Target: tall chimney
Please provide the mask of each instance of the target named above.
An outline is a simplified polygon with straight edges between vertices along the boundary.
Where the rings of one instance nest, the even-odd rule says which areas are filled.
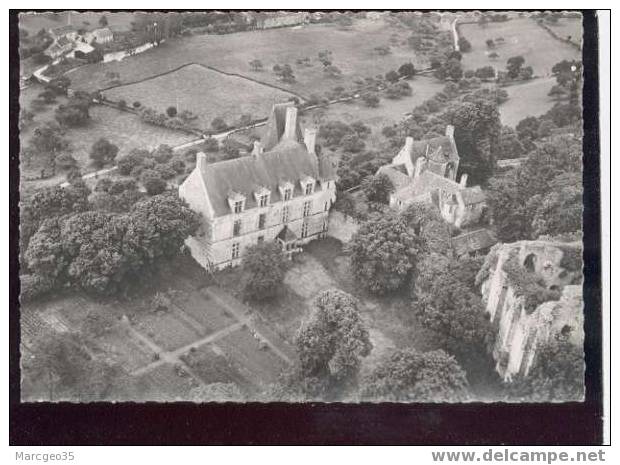
[[[411,153],[411,152],[413,145],[414,140],[413,137],[407,136],[409,137],[406,137],[404,149],[407,153]]]
[[[307,148],[308,152],[312,154],[316,154],[315,150],[316,144],[316,140],[317,130],[314,128],[306,128],[304,134],[304,142]]]
[[[253,157],[259,157],[263,152],[263,148],[261,143],[257,140],[258,141],[254,141],[254,144],[252,154]]]
[[[454,136],[454,126],[450,125],[447,125],[446,128],[445,135],[448,137],[453,138]]]
[[[468,174],[465,173],[461,175],[460,180],[460,187],[463,188],[467,187],[467,184]]]
[[[203,152],[198,152],[196,155],[196,168],[200,170],[206,165],[206,154]]]
[[[296,140],[297,107],[291,106],[286,109],[285,127],[284,132],[283,139],[288,140]]]
[[[415,169],[414,174],[414,178],[415,178],[419,177],[422,173],[424,171],[427,159],[425,157],[421,156],[420,157],[416,159]]]

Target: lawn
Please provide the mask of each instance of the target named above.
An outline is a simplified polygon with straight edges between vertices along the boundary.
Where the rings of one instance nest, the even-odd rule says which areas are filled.
[[[405,28],[382,21],[356,20],[354,26],[345,31],[333,24],[314,24],[296,28],[284,28],[219,35],[197,35],[185,38],[171,39],[157,48],[120,62],[102,63],[86,66],[70,74],[75,88],[91,90],[109,87],[106,72],[119,72],[121,81],[129,83],[166,72],[190,63],[205,64],[227,72],[240,74],[267,83],[284,87],[303,96],[308,96],[313,93],[323,93],[339,85],[350,86],[357,77],[375,76],[399,67],[404,62],[412,61],[419,66],[413,50],[401,45],[393,46],[389,55],[378,55],[373,47],[387,45],[392,34],[402,35],[401,39],[406,38],[408,32]],[[324,76],[323,67],[317,58],[318,51],[332,50],[332,62],[342,70],[343,74],[341,79],[329,79]],[[297,79],[293,84],[282,83],[271,70],[274,64],[290,64]],[[252,71],[248,63],[254,59],[262,60],[264,71],[259,72]],[[296,59],[309,57],[311,66],[296,65]]]
[[[199,65],[192,64],[171,73],[141,82],[113,88],[104,92],[105,96],[114,101],[122,99],[130,103],[138,101],[144,105],[164,113],[169,106],[174,106],[180,111],[189,110],[200,118],[192,124],[204,130],[209,129],[212,120],[216,117],[222,117],[230,124],[236,121],[241,114],[248,114],[257,119],[268,115],[273,103],[290,100],[292,94],[239,77],[224,75]]]
[[[543,114],[547,111],[554,105],[555,101],[547,95],[549,91],[555,84],[555,78],[548,78],[544,79],[537,79],[524,83],[516,85],[508,86],[504,88],[509,94],[509,99],[504,103],[499,106],[499,110],[502,124],[514,127],[521,120],[529,116],[539,116]]]
[[[550,74],[553,65],[565,59],[580,59],[580,53],[569,45],[555,39],[532,19],[528,18],[516,18],[504,23],[490,23],[484,27],[474,24],[464,24],[459,27],[460,34],[472,44],[472,51],[463,54],[463,66],[467,69],[475,69],[488,65],[504,69],[508,58],[519,55],[525,57],[525,66],[532,66],[536,75],[544,76]],[[487,39],[495,40],[500,37],[504,38],[504,43],[500,44],[493,50],[499,54],[499,59],[493,60],[488,57],[490,51],[485,43]]]

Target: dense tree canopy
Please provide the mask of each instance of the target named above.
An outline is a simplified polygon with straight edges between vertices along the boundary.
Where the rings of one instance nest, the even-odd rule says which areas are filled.
[[[395,291],[402,287],[408,280],[415,265],[416,260],[422,249],[423,242],[408,225],[405,218],[392,212],[381,215],[373,215],[367,220],[361,224],[359,229],[348,244],[347,249],[351,256],[351,266],[353,274],[359,284],[372,292],[381,294]]]
[[[243,284],[244,294],[246,298],[254,300],[261,300],[270,298],[275,296],[283,281],[286,269],[286,259],[282,251],[281,244],[274,242],[263,242],[248,247],[245,253],[242,266],[243,272]]]
[[[441,350],[421,353],[413,349],[403,349],[394,351],[382,360],[369,376],[365,379],[361,394],[364,400],[391,402],[462,402],[469,399],[468,384],[465,372],[453,357]]]
[[[372,348],[368,332],[359,314],[357,299],[339,289],[332,289],[323,292],[316,298],[309,318],[303,323],[295,338],[295,342],[300,361],[300,370],[304,378],[317,381],[309,384],[320,390],[324,390],[327,395],[333,394],[355,382],[362,358],[368,356]]]

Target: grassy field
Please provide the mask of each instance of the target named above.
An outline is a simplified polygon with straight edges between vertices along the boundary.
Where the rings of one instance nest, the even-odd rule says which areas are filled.
[[[305,96],[315,93],[323,93],[338,85],[350,86],[355,78],[382,75],[408,61],[417,61],[414,52],[406,46],[393,46],[390,54],[382,56],[373,51],[375,46],[387,45],[393,33],[401,40],[407,37],[408,31],[401,27],[388,24],[382,21],[357,20],[351,30],[343,30],[332,24],[317,24],[294,28],[285,28],[220,35],[200,35],[169,40],[157,48],[120,62],[89,65],[71,74],[71,78],[76,88],[92,90],[107,87],[106,73],[111,71],[120,73],[120,79],[124,82],[132,82],[163,73],[189,63],[198,63],[212,66],[223,71],[242,74],[263,82],[279,85]],[[323,67],[317,58],[318,51],[332,50],[332,62],[344,72],[341,79],[324,78]],[[281,83],[271,70],[274,64],[291,64],[297,81],[290,84]],[[248,63],[254,59],[262,60],[265,71],[253,72]],[[311,66],[296,65],[296,59],[309,57]]]
[[[131,22],[135,20],[133,13],[125,12],[106,13],[104,12],[64,12],[27,13],[20,14],[19,21],[19,27],[26,30],[30,34],[35,34],[42,29],[48,29],[60,27],[70,24],[79,29],[92,30],[101,27],[98,20],[105,14],[110,28],[114,31],[123,31],[131,29]]]
[[[535,74],[543,76],[549,74],[553,65],[565,59],[579,59],[580,53],[569,45],[556,40],[533,20],[528,18],[519,18],[501,23],[491,23],[484,27],[474,24],[464,24],[459,27],[460,34],[472,44],[472,51],[463,54],[463,64],[466,69],[475,69],[486,65],[490,65],[504,70],[507,59],[513,56],[522,55],[525,59],[525,66],[532,66]],[[486,44],[487,39],[495,40],[499,37],[503,37],[505,42],[494,49],[499,55],[499,59],[493,60],[488,57],[489,50]]]
[[[518,122],[524,118],[530,116],[539,116],[548,111],[556,102],[547,95],[549,91],[556,83],[554,78],[549,78],[545,79],[537,79],[526,83],[510,86],[503,88],[509,93],[509,99],[498,107],[502,124],[515,127]]]
[[[189,110],[200,118],[192,124],[203,129],[208,129],[214,117],[223,117],[227,123],[232,123],[242,114],[248,114],[254,117],[265,117],[274,103],[286,101],[293,95],[240,77],[227,76],[198,65],[189,65],[174,72],[138,83],[121,86],[105,91],[105,96],[114,101],[123,99],[130,103],[136,100],[163,113],[170,106],[174,106],[180,111]]]
[[[583,34],[583,30],[582,23],[581,19],[573,18],[562,18],[555,24],[547,23],[550,28],[559,36],[563,38],[571,37],[571,40],[579,44],[582,40]]]
[[[84,127],[67,129],[64,136],[69,142],[71,153],[77,161],[80,168],[85,172],[95,170],[90,164],[89,154],[92,144],[101,137],[106,138],[119,147],[119,156],[127,153],[134,148],[154,148],[161,144],[178,145],[195,138],[182,132],[145,124],[135,115],[104,106],[97,105],[90,108],[91,123]],[[56,104],[47,105],[39,112],[35,114],[34,121],[25,127],[20,134],[20,139],[23,146],[27,145],[37,127],[54,120],[54,111],[57,106],[66,102],[65,97],[59,97]],[[31,103],[42,90],[42,86],[34,85],[20,92],[20,105],[25,109],[31,108]],[[22,160],[21,171],[22,178],[34,177],[38,175],[42,166],[39,160]],[[34,187],[61,182],[64,178],[63,173],[59,173],[53,178],[46,180],[25,181],[25,184],[30,184]]]

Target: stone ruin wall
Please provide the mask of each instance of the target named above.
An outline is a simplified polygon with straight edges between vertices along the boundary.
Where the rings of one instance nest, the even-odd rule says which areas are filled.
[[[569,248],[580,254],[581,242],[557,243],[541,241],[521,241],[513,244],[499,244],[493,248],[488,257],[488,276],[482,278],[481,289],[484,303],[491,320],[497,330],[493,356],[496,363],[496,370],[505,381],[510,381],[517,375],[526,376],[535,360],[537,346],[561,331],[569,331],[571,340],[576,344],[583,345],[583,314],[582,285],[573,283],[580,280],[581,270],[569,270],[561,266],[563,256]],[[536,274],[547,287],[561,292],[559,300],[551,300],[540,304],[533,309],[527,309],[524,295],[519,295],[503,268],[508,260],[515,260],[527,272]]]

